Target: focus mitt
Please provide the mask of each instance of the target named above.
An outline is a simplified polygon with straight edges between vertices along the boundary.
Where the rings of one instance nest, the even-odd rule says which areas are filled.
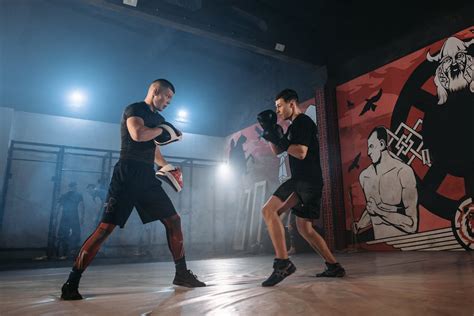
[[[162,129],[162,133],[154,139],[154,141],[157,146],[161,146],[166,145],[170,143],[178,141],[182,139],[182,132],[175,128],[171,123],[165,122],[157,126],[158,127]]]
[[[174,166],[170,164],[168,164],[163,167],[159,169],[156,173],[157,178],[166,182],[177,192],[181,191],[183,187],[183,179],[181,169]]]

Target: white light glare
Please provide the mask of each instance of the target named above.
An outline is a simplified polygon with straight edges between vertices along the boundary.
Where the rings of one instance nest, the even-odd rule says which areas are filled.
[[[232,170],[228,163],[221,163],[218,168],[218,172],[221,177],[225,178],[229,178],[232,174]]]
[[[182,119],[186,119],[188,115],[187,111],[183,110],[180,110],[178,113],[178,117]]]
[[[74,90],[76,91],[72,91],[69,95],[69,100],[73,106],[80,106],[84,104],[86,100],[86,96],[83,92],[79,90]]]

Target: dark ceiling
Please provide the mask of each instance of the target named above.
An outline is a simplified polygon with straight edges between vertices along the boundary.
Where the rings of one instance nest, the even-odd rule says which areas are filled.
[[[137,6],[125,5],[123,0],[106,0],[106,3],[128,8],[132,12],[140,12],[152,16],[164,24],[202,36],[215,38],[232,45],[239,45],[248,49],[293,62],[304,62],[315,65],[326,65],[341,58],[349,59],[362,54],[370,53],[373,49],[395,39],[404,37],[420,27],[429,28],[429,26],[440,22],[442,18],[449,17],[453,19],[468,15],[473,22],[472,0],[453,0],[448,2],[436,0],[406,0],[390,1],[370,0],[360,1],[338,0],[297,0],[293,1],[275,0],[247,0],[243,1],[227,0],[136,0]],[[285,49],[282,53],[275,50],[276,43],[285,44]]]
[[[172,121],[179,109],[187,109],[190,118],[188,123],[178,123],[185,132],[224,136],[254,123],[256,114],[262,110],[273,106],[273,97],[280,89],[294,87],[303,99],[312,98],[314,87],[323,85],[326,80],[326,65],[331,72],[340,64],[362,55],[370,56],[377,48],[404,37],[420,29],[427,29],[441,18],[460,19],[463,15],[473,16],[472,11],[464,10],[471,1],[451,0],[449,4],[433,1],[397,1],[390,4],[379,1],[293,1],[269,0],[240,1],[220,0],[138,0],[136,7],[125,5],[122,0],[0,0],[0,38],[1,42],[0,105],[19,110],[118,123],[123,107],[132,102],[143,99],[148,83],[159,77],[169,78],[176,86],[177,92],[172,105],[163,115]],[[70,108],[66,100],[67,91],[77,87],[83,89],[89,96],[84,108]],[[282,53],[274,49],[277,42],[286,46]]]

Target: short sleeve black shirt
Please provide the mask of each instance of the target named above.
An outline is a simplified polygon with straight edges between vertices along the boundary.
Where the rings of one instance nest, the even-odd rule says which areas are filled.
[[[298,144],[308,146],[308,151],[306,157],[302,160],[301,160],[289,155],[289,161],[292,179],[308,181],[314,183],[323,184],[322,173],[320,163],[320,157],[317,127],[313,120],[308,116],[304,114],[299,114],[289,127],[285,135],[289,140],[291,144]]]
[[[123,113],[121,124],[121,142],[120,159],[130,159],[153,164],[154,161],[155,145],[153,140],[142,142],[136,142],[131,137],[127,127],[126,122],[129,117],[138,117],[142,118],[146,127],[154,128],[166,121],[159,113],[151,111],[148,105],[144,102],[137,102],[139,103],[134,103],[126,107]]]

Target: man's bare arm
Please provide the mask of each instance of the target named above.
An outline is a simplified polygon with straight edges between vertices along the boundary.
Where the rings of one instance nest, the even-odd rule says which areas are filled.
[[[162,167],[168,164],[168,163],[161,153],[160,148],[159,146],[156,146],[154,160],[155,164],[156,164],[161,167]]]
[[[290,145],[287,151],[289,155],[290,155],[300,160],[306,159],[305,158],[306,156],[308,151],[308,147],[305,145],[297,144],[293,144],[291,145]]]
[[[127,118],[126,125],[131,137],[134,141],[141,142],[149,141],[155,138],[160,135],[164,131],[158,127],[152,128],[146,127],[142,118],[134,116]]]

